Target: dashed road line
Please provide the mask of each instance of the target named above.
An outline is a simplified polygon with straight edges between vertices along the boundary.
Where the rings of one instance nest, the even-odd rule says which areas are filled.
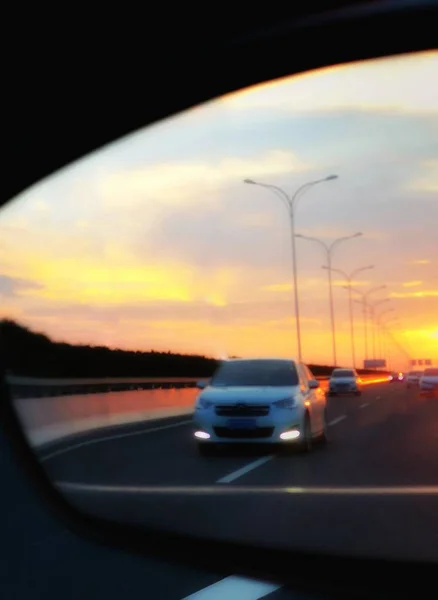
[[[55,457],[74,450],[102,442],[129,437],[137,436],[177,427],[192,423],[192,420],[178,421],[180,422],[135,431],[101,437],[83,441],[57,450],[51,453],[44,455],[38,459],[43,462]]]
[[[256,460],[217,480],[216,483],[221,484],[225,484],[230,483],[248,473],[272,460],[274,457],[274,455],[268,455]],[[346,415],[341,415],[328,423],[328,426],[333,426],[345,419],[346,419]]]
[[[334,419],[327,424],[329,426],[333,426],[347,418],[346,415],[342,415]]]
[[[362,409],[370,405],[368,404],[370,403],[366,402],[362,404],[361,404],[359,408]]]
[[[268,595],[281,588],[282,586],[278,584],[261,581],[238,576],[229,576],[207,587],[184,598],[183,600],[221,600],[225,598],[228,600],[258,600]]]
[[[258,459],[223,477],[218,479],[216,483],[229,483],[234,481],[240,477],[262,465],[270,461],[274,456],[270,454],[269,456],[265,456]]]

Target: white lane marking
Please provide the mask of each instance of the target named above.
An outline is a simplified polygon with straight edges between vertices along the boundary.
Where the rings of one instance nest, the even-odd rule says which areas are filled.
[[[38,459],[42,462],[48,460],[62,454],[84,447],[98,443],[128,437],[140,435],[173,428],[192,423],[192,420],[185,420],[180,422],[151,428],[143,429],[139,431],[129,432],[96,438],[91,440],[86,440],[57,450]]]
[[[342,415],[334,419],[327,424],[328,426],[332,426],[340,422],[345,419],[346,419],[346,415]]]
[[[376,400],[380,400],[381,398],[381,396],[376,396]]]
[[[183,600],[257,600],[281,588],[281,585],[247,578],[238,576],[230,576],[184,598]]]
[[[271,460],[273,458],[273,454],[268,456],[265,456],[248,464],[237,470],[219,479],[216,483],[229,483]]]
[[[88,484],[58,481],[54,484],[62,491],[109,494],[142,495],[182,495],[226,495],[259,494],[263,495],[278,494],[309,495],[329,495],[342,496],[346,495],[359,496],[377,496],[381,495],[396,496],[416,496],[420,495],[431,496],[438,496],[438,486],[403,486],[369,487],[365,486],[351,487],[293,487],[259,486],[219,486],[215,485],[203,486],[142,486]]]
[[[370,405],[368,404],[370,403],[366,402],[362,404],[361,404],[359,408],[361,408],[361,409],[366,407]]]

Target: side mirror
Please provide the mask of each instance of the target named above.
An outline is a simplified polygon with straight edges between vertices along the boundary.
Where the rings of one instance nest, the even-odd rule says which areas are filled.
[[[320,382],[317,380],[314,379],[309,381],[309,389],[318,389],[320,386]]]
[[[199,389],[205,389],[203,388],[207,387],[207,381],[203,380],[201,380],[196,383],[196,387]]]

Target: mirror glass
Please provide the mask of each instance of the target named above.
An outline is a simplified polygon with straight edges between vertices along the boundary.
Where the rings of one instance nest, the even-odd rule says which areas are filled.
[[[34,452],[61,493],[84,511],[120,522],[215,538],[330,553],[438,561],[437,530],[438,310],[438,52],[428,52],[332,67],[272,82],[220,98],[128,136],[69,166],[22,193],[0,211],[0,274],[2,359],[11,399]]]

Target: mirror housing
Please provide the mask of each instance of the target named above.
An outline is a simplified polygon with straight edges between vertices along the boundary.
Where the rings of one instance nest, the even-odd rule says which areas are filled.
[[[309,389],[318,389],[320,386],[320,382],[318,380],[314,379],[313,379],[309,381]]]
[[[196,387],[201,390],[206,388],[208,384],[209,383],[205,380],[201,380],[196,383]]]

